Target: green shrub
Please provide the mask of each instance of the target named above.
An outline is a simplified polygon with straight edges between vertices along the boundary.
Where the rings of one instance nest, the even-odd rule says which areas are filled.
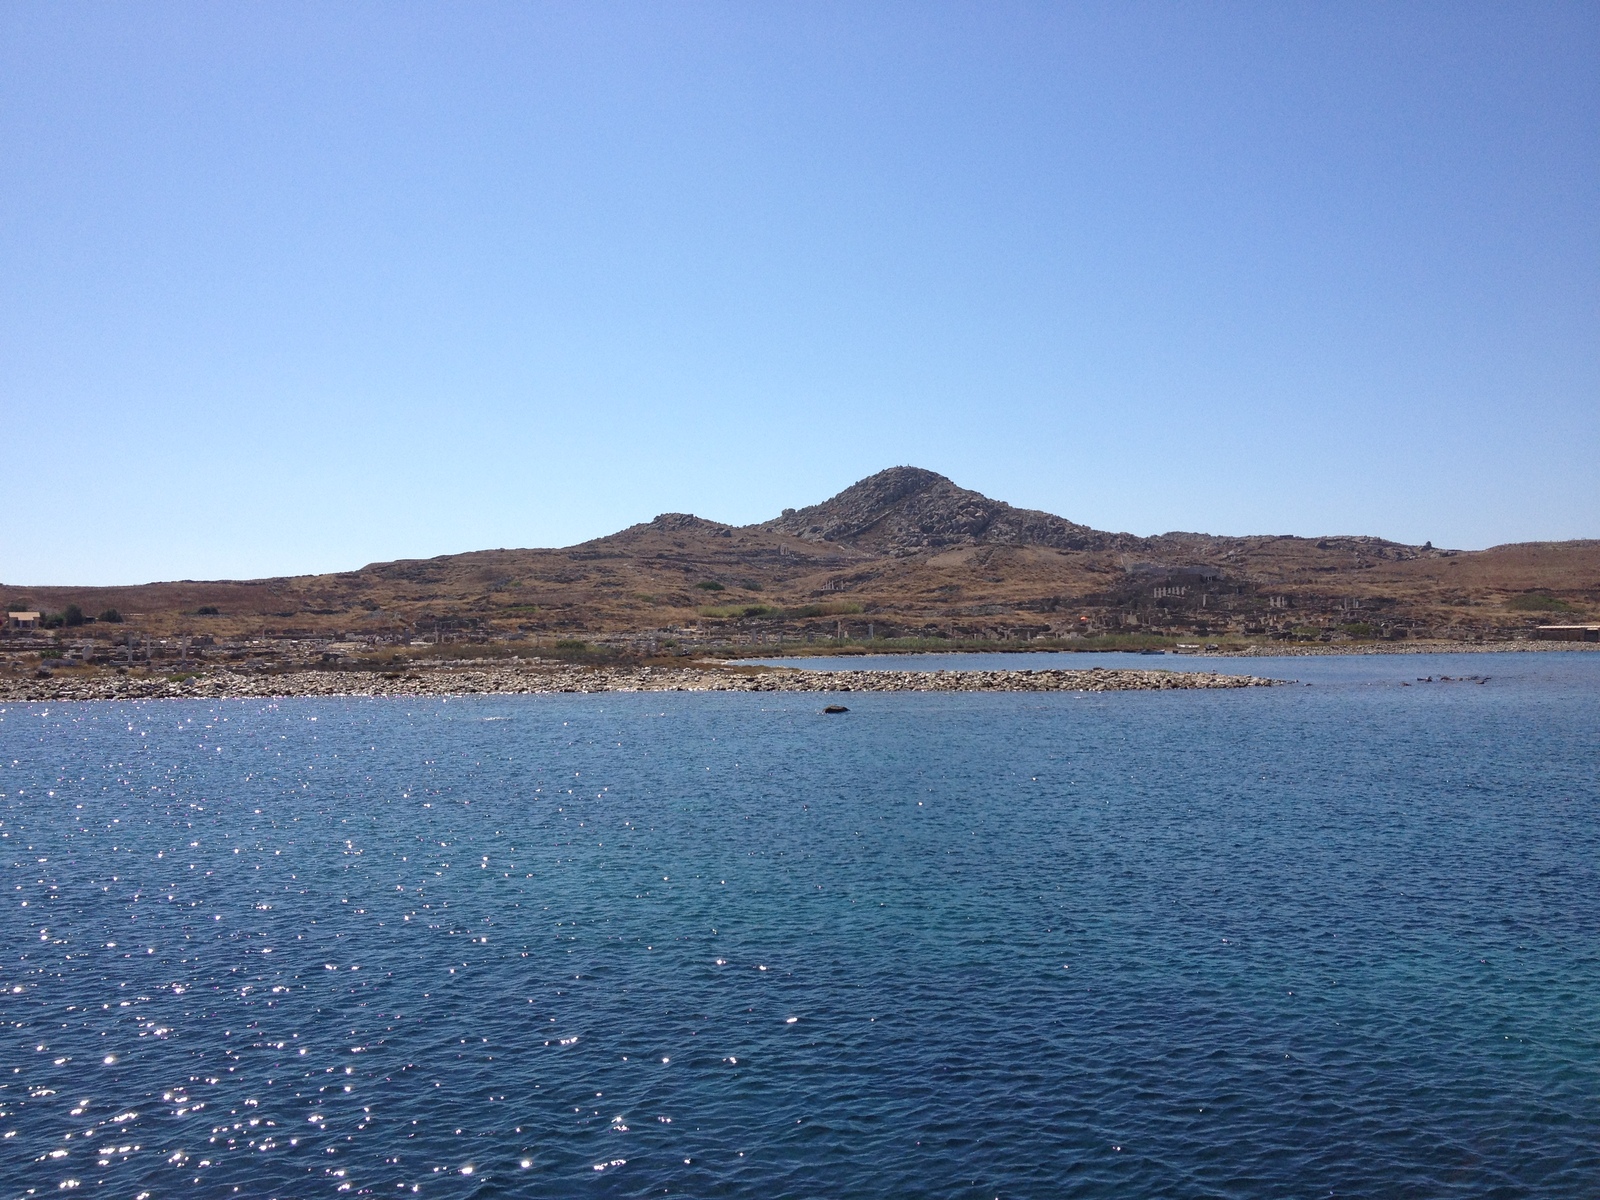
[[[698,612],[701,617],[726,619],[732,618],[775,617],[788,620],[795,620],[823,616],[850,615],[864,613],[864,606],[858,602],[829,602],[784,609],[777,606],[763,604],[731,605],[699,608]]]
[[[699,615],[711,618],[747,618],[783,614],[783,610],[770,606],[759,604],[751,605],[736,605],[702,608],[698,610]]]
[[[98,620],[105,623],[118,624],[123,622],[123,617],[119,610],[112,608],[108,608],[99,615]]]
[[[1512,597],[1505,606],[1515,611],[1538,612],[1573,612],[1573,606],[1566,601],[1548,594],[1536,593],[1528,593]]]
[[[711,592],[720,592],[725,590],[724,585],[718,582],[708,580],[700,582],[694,585],[699,589]]]
[[[589,648],[589,644],[585,640],[571,639],[562,639],[555,642],[555,648],[559,650],[574,651],[584,651]]]
[[[864,612],[864,606],[858,602],[839,601],[810,604],[785,610],[783,614],[786,618],[801,619],[822,616],[858,614]]]
[[[61,614],[63,625],[70,627],[77,627],[85,624],[85,615],[78,604],[68,604]]]
[[[196,611],[197,615],[213,616],[220,615],[219,607],[212,605],[199,606]]]

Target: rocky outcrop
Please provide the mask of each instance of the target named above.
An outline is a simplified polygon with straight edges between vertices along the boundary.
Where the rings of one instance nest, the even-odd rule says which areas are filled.
[[[925,469],[903,466],[882,471],[855,484],[825,502],[791,511],[753,528],[788,534],[808,541],[838,543],[877,554],[901,555],[968,545],[1046,546],[1066,550],[1129,549],[1142,540],[1125,534],[1105,533],[1041,511],[1020,509],[956,485],[946,477]]]

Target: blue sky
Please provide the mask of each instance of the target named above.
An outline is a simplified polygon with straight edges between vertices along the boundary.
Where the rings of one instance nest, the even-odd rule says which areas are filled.
[[[486,547],[567,545],[670,510],[744,523],[817,500],[886,465],[916,463],[999,498],[1113,530],[1372,534],[1466,548],[1600,533],[1600,7],[1574,4],[275,4],[6,4],[0,11],[0,472],[8,505],[0,533],[0,581],[90,583],[302,573]]]

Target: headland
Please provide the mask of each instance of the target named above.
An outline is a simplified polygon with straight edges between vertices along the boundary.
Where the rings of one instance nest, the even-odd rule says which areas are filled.
[[[240,581],[181,581],[125,587],[0,586],[7,617],[0,634],[0,683],[13,690],[62,676],[281,678],[298,673],[414,674],[431,662],[535,658],[593,672],[657,669],[705,658],[759,658],[816,653],[1033,650],[1141,650],[1225,654],[1412,652],[1600,643],[1600,540],[1516,544],[1475,551],[1410,545],[1365,535],[1226,537],[1177,531],[1150,537],[1101,531],[1052,514],[1010,506],[916,467],[895,467],[862,480],[829,499],[753,525],[733,526],[687,514],[664,514],[609,536],[563,549],[500,549],[373,564],[350,572]]]

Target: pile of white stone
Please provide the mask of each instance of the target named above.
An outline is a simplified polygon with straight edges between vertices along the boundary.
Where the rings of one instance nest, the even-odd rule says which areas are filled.
[[[546,663],[430,669],[424,672],[298,671],[271,674],[216,671],[185,677],[64,673],[48,678],[0,680],[0,701],[120,700],[162,698],[242,698],[587,693],[658,691],[713,691],[835,693],[850,692],[1093,692],[1240,688],[1270,686],[1278,681],[1250,676],[1199,672],[1131,669],[943,671],[728,669],[712,667],[552,667]]]

